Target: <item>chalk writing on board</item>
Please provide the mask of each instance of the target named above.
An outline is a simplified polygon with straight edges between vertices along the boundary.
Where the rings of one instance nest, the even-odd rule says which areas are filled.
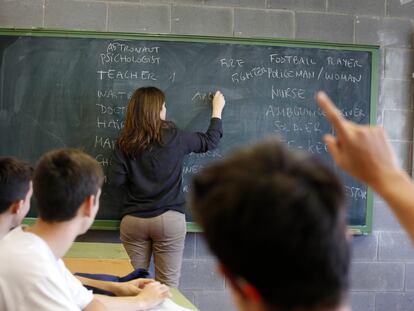
[[[131,56],[119,54],[110,53],[106,53],[104,54],[100,54],[101,63],[102,65],[116,63],[126,63],[147,64],[152,64],[159,65],[160,63],[160,58],[152,55],[148,56],[147,55],[141,56],[134,56],[136,55]]]
[[[248,71],[242,72],[237,72],[232,74],[231,78],[232,82],[236,84],[246,82],[252,79],[259,77],[263,77],[269,79],[315,79],[315,71],[302,69],[297,70],[283,69],[274,68],[268,67],[254,67]]]
[[[97,93],[98,98],[105,98],[116,99],[127,100],[132,94],[132,92],[116,91],[110,89],[108,90],[98,90]]]
[[[359,60],[351,58],[341,58],[331,57],[327,57],[327,64],[333,66],[342,66],[346,68],[351,68],[362,67],[362,65]]]
[[[95,157],[95,158],[101,166],[106,167],[107,167],[112,165],[112,160],[105,155],[103,154],[97,154]]]
[[[138,54],[145,53],[153,54],[151,53],[158,54],[160,50],[160,46],[154,46],[150,47],[144,46],[138,47],[133,45],[129,45],[125,43],[121,42],[112,42],[107,45],[106,51],[109,52],[118,52],[116,51],[134,53]]]
[[[183,175],[188,174],[196,174],[200,172],[203,168],[205,166],[201,165],[196,164],[188,166],[183,166],[183,171],[182,169]]]
[[[299,56],[295,55],[280,55],[276,53],[275,54],[271,54],[269,55],[270,63],[283,64],[301,65],[305,65],[309,66],[317,64],[316,60],[312,58]]]
[[[323,111],[319,109],[315,109],[294,105],[290,107],[283,107],[279,106],[269,105],[265,112],[265,117],[278,117],[280,116],[289,118],[305,116],[308,117],[326,117]],[[356,105],[349,109],[340,109],[343,116],[348,118],[352,117],[358,119],[365,118],[366,114],[362,108]]]
[[[345,186],[345,192],[347,196],[352,198],[355,199],[362,199],[366,200],[367,198],[367,191],[364,189],[357,187],[349,186]]]
[[[104,137],[96,135],[95,138],[95,142],[94,147],[97,148],[99,147],[103,149],[109,149],[113,150],[115,146],[115,140],[108,137]]]
[[[98,107],[98,111],[100,114],[117,115],[125,115],[126,111],[126,106],[113,106],[105,105],[98,103],[95,105]]]
[[[354,83],[356,84],[360,82],[362,78],[362,74],[342,73],[329,72],[325,71],[323,75],[321,71],[317,76],[315,71],[311,70],[299,69],[301,70],[282,69],[267,67],[254,67],[248,71],[242,72],[237,72],[232,74],[231,77],[232,82],[236,84],[242,83],[253,79],[259,77],[264,77],[268,79],[305,79],[310,80],[315,78],[320,79],[322,76],[325,80],[340,81]]]
[[[326,80],[344,81],[347,82],[358,83],[361,81],[362,77],[362,75],[360,74],[356,75],[348,73],[336,73],[330,72],[332,73],[326,72],[325,71],[325,76],[324,74]]]
[[[290,107],[283,107],[279,106],[269,105],[265,113],[266,118],[267,117],[278,117],[280,116],[288,118],[299,117],[323,117],[324,115],[323,111],[319,109],[315,109],[294,105]]]
[[[157,81],[156,73],[145,70],[141,71],[130,71],[128,70],[122,71],[111,69],[107,70],[98,70],[97,72],[100,80],[108,79],[111,80],[117,79],[118,80],[125,80],[129,79],[144,80]]]
[[[210,103],[214,96],[214,94],[213,92],[205,93],[200,92],[196,92],[192,97],[191,100],[194,101],[208,102]]]
[[[124,120],[114,119],[106,119],[97,117],[97,120],[96,125],[97,123],[97,128],[101,128],[106,129],[106,128],[120,130],[124,127],[125,123],[125,121]]]
[[[340,109],[343,116],[347,117],[348,118],[353,117],[357,119],[365,118],[366,116],[366,114],[362,108],[357,105],[356,105],[350,109]]]
[[[301,150],[314,154],[320,154],[327,153],[328,151],[327,146],[325,143],[321,142],[317,142],[315,143],[310,140],[307,140],[304,145],[303,142],[297,142],[294,140],[289,140],[287,143],[290,148],[298,149]]]
[[[278,88],[275,88],[272,84],[271,91],[271,98],[273,99],[278,98],[282,98],[301,99],[305,99],[305,93],[306,93],[305,89],[299,88],[290,88],[290,87],[282,89]]]
[[[242,67],[245,62],[244,60],[240,59],[229,59],[223,58],[219,60],[220,65],[223,67],[231,68]]]
[[[117,138],[125,123],[128,100],[138,87],[154,85],[166,93],[167,115],[180,129],[191,132],[202,132],[207,129],[211,112],[211,100],[215,90],[220,90],[226,95],[226,107],[223,114],[224,135],[218,148],[203,154],[191,154],[183,161],[183,192],[189,192],[191,178],[210,162],[218,160],[237,148],[269,136],[280,136],[289,147],[314,153],[329,165],[333,166],[322,135],[333,131],[313,99],[317,90],[324,89],[337,102],[344,117],[359,123],[368,123],[371,115],[371,54],[363,48],[359,50],[302,45],[277,46],[257,44],[168,41],[154,39],[134,40],[87,38],[61,38],[21,36],[16,40],[9,35],[0,47],[0,65],[6,79],[0,77],[2,85],[0,97],[2,107],[7,110],[7,131],[0,123],[0,151],[35,162],[42,153],[54,148],[65,146],[80,148],[95,157],[107,175],[111,168],[111,159]],[[344,175],[345,190],[351,204],[349,218],[352,224],[364,224],[363,212],[366,206],[367,187]],[[105,191],[105,184],[98,219],[117,219],[119,205]],[[5,133],[12,131],[21,143],[15,145]],[[50,139],[51,133],[60,139]],[[36,79],[41,74],[43,79]]]
[[[298,132],[302,132],[311,134],[312,133],[322,133],[321,126],[319,122],[312,122],[294,123],[284,122],[278,120],[274,122],[275,131],[279,133]]]

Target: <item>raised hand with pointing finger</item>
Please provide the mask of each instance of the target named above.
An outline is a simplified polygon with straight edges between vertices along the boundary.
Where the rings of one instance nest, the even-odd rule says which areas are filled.
[[[316,98],[322,110],[326,113],[326,117],[332,125],[336,132],[336,137],[327,133],[324,138],[330,153],[337,164],[344,170],[355,177],[371,186],[387,202],[410,235],[413,242],[414,240],[414,185],[408,175],[398,167],[395,154],[389,143],[385,132],[382,128],[356,124],[343,118],[340,112],[329,98],[324,92],[318,92]]]
[[[357,178],[375,188],[376,184],[381,181],[381,177],[399,170],[394,153],[389,144],[384,130],[379,127],[372,127],[365,125],[358,125],[343,118],[340,112],[324,92],[319,92],[316,97],[320,106],[325,112],[328,120],[329,120],[336,132],[336,137],[326,133],[324,139],[333,158],[340,167]]]

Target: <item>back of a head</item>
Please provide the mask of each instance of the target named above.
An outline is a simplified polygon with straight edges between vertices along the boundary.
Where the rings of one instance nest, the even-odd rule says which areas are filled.
[[[104,176],[102,169],[95,159],[79,150],[73,149],[60,149],[45,154],[39,161],[35,169],[34,176],[34,195],[37,202],[39,217],[46,222],[58,222],[70,220],[75,217],[77,211],[80,206],[88,196],[97,194],[102,185]]]
[[[20,200],[24,200],[30,188],[30,184],[32,176],[32,168],[28,164],[24,162],[11,157],[1,157],[0,160],[0,214],[6,211],[10,206],[13,203]]]
[[[348,288],[348,274],[350,259],[349,244],[346,237],[346,215],[343,203],[344,196],[342,186],[335,175],[315,158],[302,153],[290,151],[281,143],[274,141],[268,141],[239,151],[224,160],[204,169],[193,181],[192,207],[197,221],[202,225],[206,239],[212,251],[231,274],[243,278],[258,290],[269,309],[289,311],[299,307],[305,310],[310,308],[333,309],[342,303]]]

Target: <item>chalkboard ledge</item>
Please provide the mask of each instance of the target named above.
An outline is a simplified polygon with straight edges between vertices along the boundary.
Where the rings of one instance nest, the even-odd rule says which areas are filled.
[[[118,220],[95,220],[90,229],[95,230],[119,230],[120,221]],[[200,226],[194,222],[187,222],[187,232],[202,232],[202,230]],[[36,219],[37,218],[28,217],[23,220],[23,224],[27,225],[31,225],[35,223]]]
[[[119,230],[120,221],[116,220],[96,220],[92,225],[90,229],[93,230],[113,230],[111,231]],[[348,227],[349,233],[353,235],[366,235],[371,232],[371,228],[368,226],[352,226]],[[198,224],[194,222],[187,222],[187,232],[196,233],[204,232]],[[35,224],[36,218],[25,218],[22,223],[26,225],[30,225]]]

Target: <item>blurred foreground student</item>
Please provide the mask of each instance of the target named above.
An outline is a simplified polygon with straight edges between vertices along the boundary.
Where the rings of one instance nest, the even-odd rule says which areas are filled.
[[[218,257],[220,269],[227,278],[235,301],[240,310],[282,311],[341,311],[350,310],[347,301],[350,258],[350,247],[346,232],[346,215],[343,186],[336,176],[317,159],[304,153],[289,151],[281,142],[269,141],[243,149],[203,170],[193,181],[191,205],[196,219],[202,226],[208,244],[213,253]]]
[[[116,309],[127,310],[145,310],[162,302],[169,294],[168,287],[157,282],[153,282],[145,286],[138,296],[124,297],[111,297],[100,295],[94,295],[83,287],[81,283],[67,270],[61,258],[67,251],[77,236],[83,233],[90,227],[99,208],[99,199],[103,177],[102,170],[96,161],[89,156],[77,150],[71,149],[63,149],[48,153],[41,158],[34,172],[34,194],[38,203],[39,218],[33,226],[24,229],[18,226],[0,240],[0,310],[112,310]]]
[[[167,110],[165,100],[165,95],[160,89],[153,87],[143,87],[136,90],[129,101],[126,116],[125,125],[117,141],[112,169],[112,184],[126,188],[126,196],[122,212],[123,217],[120,226],[120,233],[122,242],[131,260],[132,267],[148,269],[152,255],[154,257],[155,279],[172,287],[178,287],[186,232],[186,225],[184,211],[185,198],[182,189],[182,169],[184,157],[192,152],[201,153],[216,148],[222,136],[222,126],[221,117],[225,102],[223,94],[217,90],[212,101],[212,109],[209,127],[205,133],[194,133],[181,130],[172,122],[166,120]]]
[[[408,232],[413,242],[414,240],[414,185],[409,176],[402,170],[398,167],[395,155],[387,140],[386,134],[382,128],[358,125],[344,119],[339,111],[325,93],[319,92],[317,95],[317,99],[321,108],[326,112],[326,116],[333,126],[336,131],[336,137],[329,135],[324,136],[329,151],[338,165],[347,172],[372,187],[389,205],[401,223]]]

